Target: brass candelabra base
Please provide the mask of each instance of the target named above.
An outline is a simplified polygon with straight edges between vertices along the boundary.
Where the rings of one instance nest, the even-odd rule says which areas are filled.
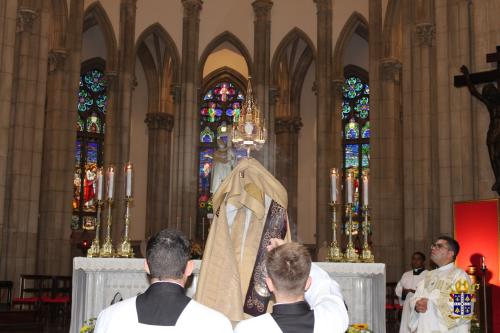
[[[367,263],[373,263],[374,261],[374,256],[369,248],[368,244],[363,245],[363,249],[361,255],[361,261]]]
[[[115,251],[114,253],[112,242],[110,238],[108,237],[105,242],[102,246],[100,250],[100,257],[107,258],[114,257],[115,255]]]
[[[359,255],[357,254],[355,249],[352,243],[349,243],[346,249],[346,251],[344,255],[344,260],[347,262],[356,263],[354,262],[359,262]]]
[[[128,240],[124,240],[119,246],[116,253],[118,257],[128,258],[132,258],[134,257],[134,253],[130,243]]]
[[[335,241],[331,243],[331,244],[328,251],[327,257],[326,259],[331,262],[340,262],[343,260],[343,256],[341,250],[336,241]]]
[[[100,248],[99,241],[98,239],[94,239],[91,246],[87,251],[87,257],[90,258],[95,258],[100,256]]]

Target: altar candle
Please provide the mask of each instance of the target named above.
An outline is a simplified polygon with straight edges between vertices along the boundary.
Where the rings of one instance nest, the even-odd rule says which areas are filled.
[[[337,200],[337,185],[338,173],[337,168],[332,168],[331,171],[330,175],[331,179],[331,200],[332,202],[336,202]]]
[[[347,176],[346,180],[347,194],[347,203],[352,204],[353,202],[353,173],[350,171]]]
[[[190,215],[189,220],[189,238],[192,239],[191,235],[191,231],[192,219]]]
[[[103,184],[104,186],[103,179],[103,172],[102,168],[99,168],[97,171],[97,200],[100,201],[103,199]]]
[[[114,175],[115,173],[114,168],[113,166],[109,166],[107,172],[107,179],[108,199],[112,200],[113,199],[114,179]]]
[[[363,183],[363,204],[364,206],[368,206],[368,174],[365,170],[363,173],[362,179]]]
[[[132,195],[132,164],[129,162],[128,162],[125,167],[126,179],[126,197],[131,197]]]

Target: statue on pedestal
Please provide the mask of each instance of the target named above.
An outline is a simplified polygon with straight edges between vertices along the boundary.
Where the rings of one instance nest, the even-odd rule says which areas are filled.
[[[210,191],[212,194],[216,192],[220,185],[224,180],[231,172],[234,166],[235,156],[229,144],[230,140],[228,138],[227,142],[221,138],[218,138],[217,141],[218,148],[215,152],[213,156],[213,166],[211,178]]]

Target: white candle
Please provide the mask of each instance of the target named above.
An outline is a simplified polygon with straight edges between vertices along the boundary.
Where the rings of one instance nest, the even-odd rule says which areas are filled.
[[[181,230],[179,229],[180,223],[180,218],[178,215],[176,221],[176,226],[177,230]]]
[[[189,239],[192,239],[191,235],[191,231],[192,219],[190,215],[189,220]]]
[[[332,202],[336,202],[337,200],[337,186],[338,172],[336,168],[332,168],[330,173],[331,181],[331,200]]]
[[[129,162],[128,162],[125,167],[126,173],[126,197],[131,197],[132,195],[132,164]]]
[[[363,173],[362,179],[363,183],[363,204],[364,206],[368,206],[369,201],[368,198],[368,174],[366,171],[364,172]]]
[[[103,199],[103,184],[104,186],[103,179],[103,172],[102,168],[99,168],[97,171],[97,200],[100,201]]]
[[[107,181],[108,199],[113,199],[113,198],[114,190],[113,192],[114,186],[114,175],[115,173],[113,165],[108,167],[107,176]]]
[[[353,173],[350,171],[347,176],[346,180],[347,184],[347,203],[352,204],[353,202]]]
[[[202,240],[203,242],[205,238],[204,231],[205,218],[203,216],[202,221]]]

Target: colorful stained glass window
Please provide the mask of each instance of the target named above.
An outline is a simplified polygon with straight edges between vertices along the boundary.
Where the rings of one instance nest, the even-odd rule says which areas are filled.
[[[344,175],[348,172],[353,172],[354,176],[354,196],[352,209],[353,215],[353,227],[352,231],[353,235],[358,234],[360,225],[362,221],[361,201],[362,195],[361,180],[362,172],[366,170],[369,171],[370,151],[369,97],[369,87],[365,79],[358,75],[348,74],[344,82],[343,89],[343,100],[341,113],[341,117],[343,125],[343,131],[342,135],[343,139]]]
[[[75,151],[75,162],[73,182],[73,200],[72,204],[73,212],[71,223],[71,229],[83,229],[90,230],[94,229],[96,220],[96,187],[97,169],[103,165],[103,147],[105,124],[105,113],[107,105],[107,93],[106,88],[107,84],[102,70],[97,68],[93,68],[81,73],[77,103],[77,109],[78,117],[76,125],[77,135]]]
[[[218,138],[227,144],[230,140],[229,136],[230,134],[233,122],[237,121],[244,98],[243,89],[227,79],[223,81],[219,81],[205,90],[202,95],[199,112],[200,116],[200,131],[198,178],[198,204],[197,233],[189,236],[194,237],[201,238],[201,226],[204,221],[208,221],[207,214],[212,213],[211,198],[211,193],[210,189],[214,154],[218,150],[217,142]],[[236,158],[243,153],[235,151]]]

